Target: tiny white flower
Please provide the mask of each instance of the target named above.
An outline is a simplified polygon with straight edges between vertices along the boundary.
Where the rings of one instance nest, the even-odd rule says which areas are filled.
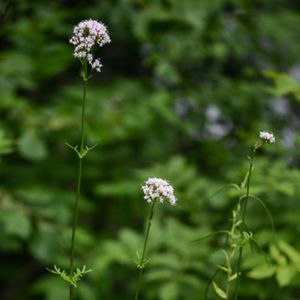
[[[174,194],[174,190],[173,188],[167,181],[160,178],[149,178],[142,187],[142,188],[144,195],[144,199],[148,202],[158,201],[162,203],[166,199],[171,205],[175,205],[177,200]]]
[[[94,71],[100,72],[102,65],[99,58],[94,58],[93,54],[93,48],[97,45],[100,47],[111,42],[106,26],[102,23],[91,19],[82,21],[76,26],[75,26],[73,31],[73,35],[69,42],[75,46],[74,53],[74,57],[80,59],[86,59],[89,64]]]
[[[259,136],[264,142],[269,143],[275,143],[275,138],[273,134],[274,133],[272,133],[265,131],[261,131],[259,135]]]

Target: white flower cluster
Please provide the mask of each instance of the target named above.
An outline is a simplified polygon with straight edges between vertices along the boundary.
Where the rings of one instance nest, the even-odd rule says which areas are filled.
[[[175,205],[177,200],[174,194],[174,190],[173,188],[167,181],[160,178],[149,178],[145,183],[145,184],[142,188],[144,195],[144,199],[148,202],[158,201],[162,203],[166,199],[171,205]]]
[[[274,133],[270,133],[265,131],[261,131],[259,136],[264,142],[269,143],[275,143],[275,138],[273,134]]]
[[[104,24],[94,20],[85,20],[80,22],[77,26],[75,26],[73,31],[73,35],[69,42],[75,46],[74,53],[74,57],[80,59],[86,59],[90,65],[93,70],[100,72],[102,65],[99,58],[94,58],[92,51],[94,46],[97,45],[102,46],[111,42],[110,38],[108,34],[107,29]]]

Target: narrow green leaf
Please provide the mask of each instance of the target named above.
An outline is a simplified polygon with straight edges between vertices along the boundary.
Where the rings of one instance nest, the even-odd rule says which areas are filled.
[[[227,234],[228,236],[229,232],[230,231],[225,230],[222,230],[209,234],[206,235],[197,239],[190,241],[193,242],[199,242],[205,239],[210,238],[219,234]]]
[[[219,269],[224,271],[224,272],[228,273],[228,271],[229,271],[227,267],[220,265],[218,265],[218,267]]]
[[[218,296],[222,299],[227,299],[227,296],[225,292],[219,287],[218,286],[214,280],[213,283],[212,282],[215,291]]]
[[[230,188],[234,188],[235,189],[239,192],[240,192],[240,187],[236,184],[228,184],[224,186],[223,186],[216,191],[214,193],[207,197],[207,199],[213,198],[215,196],[219,194],[225,190]]]
[[[224,255],[226,260],[228,271],[229,272],[231,272],[231,266],[230,259],[228,253],[224,250],[222,249],[221,251]]]
[[[253,195],[249,195],[249,198],[253,199],[257,201],[261,204],[265,211],[267,216],[268,216],[269,219],[272,227],[272,230],[275,231],[275,227],[272,215],[269,210],[267,206],[264,202],[263,200],[258,197]]]
[[[237,277],[237,273],[234,274],[229,277],[228,281],[232,281],[236,279]]]
[[[245,176],[241,184],[241,189],[244,190],[244,188],[245,188],[248,181],[249,175],[249,171],[248,171]]]
[[[204,300],[207,300],[208,292],[211,285],[214,281],[214,280],[218,274],[220,270],[221,269],[217,269],[214,273],[209,282],[207,285],[206,289],[205,290]]]

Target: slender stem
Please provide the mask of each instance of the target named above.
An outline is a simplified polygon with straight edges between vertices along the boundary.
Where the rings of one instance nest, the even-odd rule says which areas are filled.
[[[140,261],[138,265],[139,269],[139,274],[136,292],[135,296],[135,300],[138,300],[139,293],[141,285],[142,279],[142,273],[145,266],[145,256],[148,242],[150,230],[151,227],[154,210],[154,207],[156,203],[156,201],[153,201],[150,211],[148,219],[148,223],[146,231],[143,249],[142,255]]]
[[[250,192],[250,184],[252,173],[253,168],[254,156],[252,156],[251,158],[250,156],[250,161],[248,174],[248,178],[246,188],[246,197],[244,203],[242,215],[242,226],[244,225],[246,214],[248,200]]]
[[[237,279],[235,287],[234,300],[237,300],[238,298],[238,292],[240,280],[240,272],[242,257],[243,251],[243,247],[242,245],[239,249],[238,263],[237,266]]]
[[[84,148],[85,129],[85,115],[86,99],[87,83],[87,79],[84,79],[83,97],[82,104],[81,124],[81,129],[80,146],[80,152],[82,155],[82,152]]]
[[[246,187],[246,195],[242,211],[242,230],[243,230],[245,222],[246,213],[248,200],[250,192],[250,183],[252,174],[253,166],[255,155],[256,148],[254,148],[253,152],[254,152],[253,156],[250,157],[250,161],[248,173],[248,177]],[[239,252],[237,266],[237,276],[235,289],[234,296],[234,300],[238,300],[238,292],[240,280],[240,272],[242,259],[243,249],[244,246],[242,244],[239,249]]]
[[[228,267],[227,277],[226,292],[226,300],[229,300],[230,290],[230,278],[232,274],[231,267],[231,254],[228,255],[228,260],[229,258],[227,269]]]
[[[74,264],[75,244],[76,228],[78,223],[79,203],[81,187],[82,175],[82,169],[83,157],[78,156],[79,160],[78,163],[77,186],[76,190],[76,194],[74,210],[71,241],[70,257],[69,272],[70,276],[72,276],[74,272]],[[86,96],[87,84],[87,80],[86,76],[83,76],[84,84],[83,88],[82,111],[81,118],[80,141],[80,154],[82,154],[84,150],[85,130],[85,116]],[[74,299],[74,286],[70,284],[69,291],[69,299],[72,300]],[[86,75],[86,69],[84,69],[85,66],[83,65],[83,71]]]
[[[213,281],[214,281],[220,270],[221,269],[216,269],[214,273],[206,287],[205,291],[204,300],[207,300],[207,296],[208,296],[209,289]]]
[[[2,24],[7,14],[12,3],[12,0],[7,0],[4,7],[3,11],[0,16],[0,25]]]
[[[142,273],[143,269],[141,267],[139,270],[139,274],[137,287],[135,296],[135,300],[138,300],[139,293],[142,279]]]

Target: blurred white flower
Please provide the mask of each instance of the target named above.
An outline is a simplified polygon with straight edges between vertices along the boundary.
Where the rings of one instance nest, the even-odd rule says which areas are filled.
[[[259,136],[264,142],[269,143],[275,143],[275,138],[273,134],[274,133],[272,133],[265,131],[261,131],[259,135]]]
[[[166,199],[171,205],[175,205],[177,200],[174,194],[174,190],[173,188],[167,181],[160,178],[149,178],[145,183],[145,184],[142,188],[144,195],[144,199],[148,202],[158,201],[162,203]]]
[[[100,72],[102,65],[99,58],[94,58],[93,53],[93,49],[95,45],[102,46],[111,42],[107,29],[103,23],[93,20],[85,20],[80,22],[77,26],[75,26],[73,31],[73,35],[69,42],[75,46],[74,53],[74,57],[80,59],[86,59],[93,70]]]

